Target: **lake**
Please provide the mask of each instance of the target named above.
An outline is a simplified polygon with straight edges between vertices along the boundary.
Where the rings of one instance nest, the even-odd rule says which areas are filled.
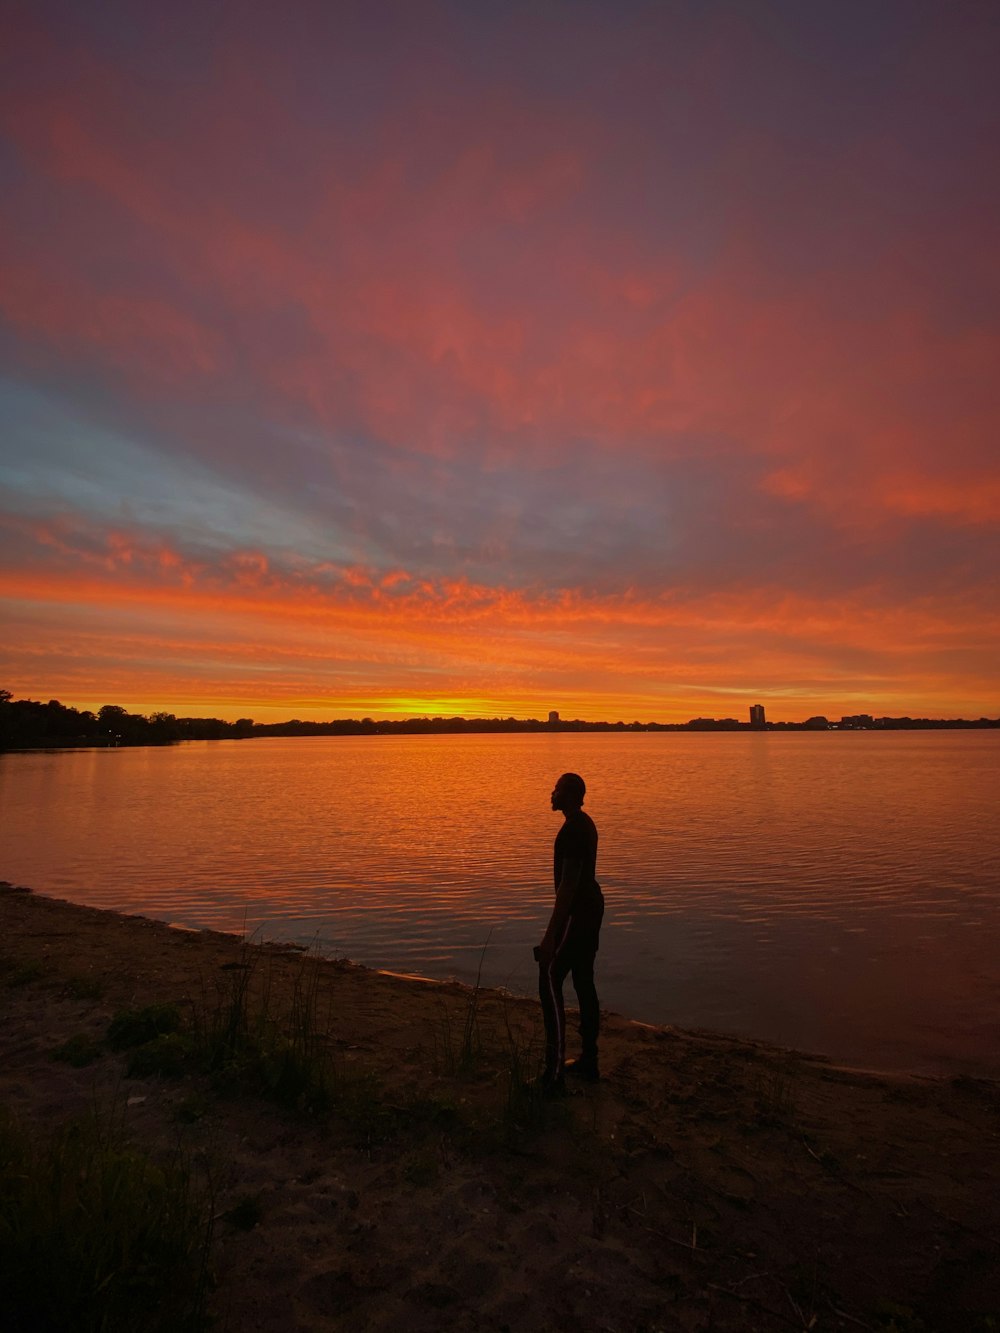
[[[639,1020],[743,1034],[878,1069],[1000,1076],[1000,732],[607,733],[305,738],[191,743],[165,748],[0,754],[0,876],[47,894],[196,927],[255,932],[395,971],[474,980],[530,994],[536,982],[530,947],[541,937],[552,900],[551,845],[560,822],[547,800],[556,775],[567,769],[583,773],[601,838],[598,871],[609,904],[597,973],[602,1005]]]

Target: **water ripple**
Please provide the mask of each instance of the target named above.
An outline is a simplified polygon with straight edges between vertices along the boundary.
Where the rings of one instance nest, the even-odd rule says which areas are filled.
[[[1,875],[56,895],[196,926],[262,931],[397,970],[473,978],[487,935],[486,981],[533,989],[531,954],[551,906],[550,845],[558,823],[546,803],[553,776],[566,768],[584,772],[601,832],[600,877],[610,904],[601,955],[602,998],[610,1007],[653,1021],[720,1027],[886,1067],[995,1070],[1000,1003],[996,959],[1000,954],[1000,835],[993,805],[1000,783],[1000,734],[946,733],[338,738],[195,744],[170,749],[0,756]]]

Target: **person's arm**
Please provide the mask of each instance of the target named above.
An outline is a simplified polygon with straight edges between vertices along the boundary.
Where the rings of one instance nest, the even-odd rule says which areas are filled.
[[[545,963],[549,962],[562,938],[571,913],[577,889],[582,878],[583,861],[568,858],[563,860],[560,879],[555,902],[547,929],[538,950],[539,961]]]

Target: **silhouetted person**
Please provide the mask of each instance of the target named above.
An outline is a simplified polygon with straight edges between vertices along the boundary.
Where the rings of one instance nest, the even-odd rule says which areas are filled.
[[[598,834],[594,821],[582,809],[587,786],[579,775],[565,772],[557,781],[551,796],[552,809],[563,812],[564,822],[554,842],[555,903],[543,940],[534,952],[539,964],[539,991],[546,1033],[546,1061],[542,1081],[543,1091],[558,1093],[564,1091],[563,1070],[577,1074],[592,1082],[599,1079],[597,1044],[600,1014],[594,978],[594,968],[605,901],[595,876]],[[567,974],[571,974],[580,1009],[581,1058],[565,1061],[565,1016],[562,986]]]

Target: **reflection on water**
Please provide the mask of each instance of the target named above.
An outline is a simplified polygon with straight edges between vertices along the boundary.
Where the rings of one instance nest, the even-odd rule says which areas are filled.
[[[0,755],[1,876],[76,901],[227,930],[253,929],[393,969],[472,979],[488,934],[484,981],[529,993],[535,986],[531,955],[551,906],[550,851],[559,820],[547,804],[553,778],[566,768],[583,772],[602,839],[598,873],[610,905],[598,964],[604,1006],[646,1020],[744,1033],[878,1067],[999,1073],[1000,831],[993,804],[1000,785],[1000,734],[987,732],[906,733],[537,735],[283,739],[189,744],[174,748]]]

